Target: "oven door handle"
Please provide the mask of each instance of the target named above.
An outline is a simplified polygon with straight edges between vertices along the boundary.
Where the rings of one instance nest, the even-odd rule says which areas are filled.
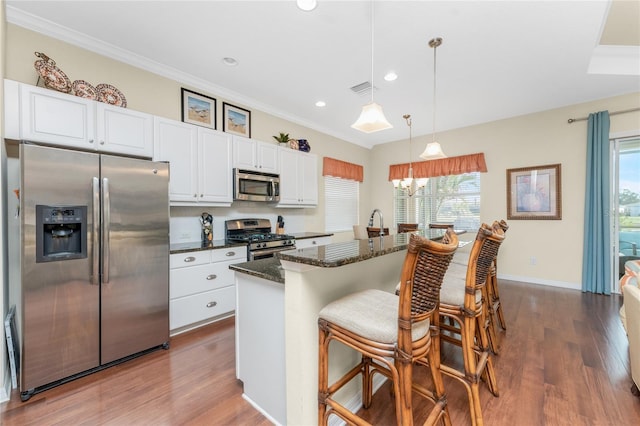
[[[250,251],[250,260],[255,260],[257,259],[269,257],[278,252],[288,250],[292,250],[296,248],[295,246],[282,246],[284,247],[279,247],[263,249]]]

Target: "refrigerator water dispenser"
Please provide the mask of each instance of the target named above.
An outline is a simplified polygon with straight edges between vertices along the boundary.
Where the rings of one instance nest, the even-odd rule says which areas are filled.
[[[87,257],[87,206],[54,206],[36,205],[36,263],[85,258]]]

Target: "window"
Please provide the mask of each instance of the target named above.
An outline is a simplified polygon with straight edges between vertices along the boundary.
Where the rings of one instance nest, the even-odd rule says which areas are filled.
[[[358,224],[359,190],[359,182],[354,180],[338,178],[331,176],[324,176],[325,196],[325,232],[337,232],[350,231],[353,229],[353,225]]]
[[[394,203],[395,226],[399,223],[419,223],[421,228],[427,228],[429,223],[439,222],[452,223],[456,229],[471,231],[477,231],[480,225],[480,172],[473,172],[457,175],[453,175],[429,178],[426,186],[415,193],[412,197],[408,196],[407,191],[395,188]]]

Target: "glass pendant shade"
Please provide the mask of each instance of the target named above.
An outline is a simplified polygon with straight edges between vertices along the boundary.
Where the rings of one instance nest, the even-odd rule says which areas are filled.
[[[424,151],[419,157],[426,160],[430,160],[442,158],[446,158],[446,156],[442,150],[441,145],[437,142],[430,142],[426,147]]]
[[[380,105],[374,102],[372,102],[363,106],[361,114],[355,123],[351,125],[351,127],[358,130],[366,133],[370,133],[391,128],[393,127],[387,120]]]

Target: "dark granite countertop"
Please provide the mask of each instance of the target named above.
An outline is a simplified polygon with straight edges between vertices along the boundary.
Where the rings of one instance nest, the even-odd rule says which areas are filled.
[[[213,240],[211,243],[195,242],[175,243],[170,245],[170,254],[174,254],[195,251],[200,251],[216,249],[222,249],[231,247],[246,246],[246,244],[232,243],[228,243],[224,240]]]
[[[278,259],[321,267],[337,267],[362,261],[407,249],[410,233],[402,233],[393,235],[360,240],[354,240],[330,244],[322,246],[290,250],[279,252],[275,255]],[[427,229],[417,233],[432,239],[437,240],[444,235],[445,229]],[[456,231],[456,233],[463,233],[463,231]]]
[[[334,234],[332,233],[328,233],[308,232],[304,232],[300,233],[292,233],[288,235],[294,236],[297,239],[307,239],[324,237],[331,236]]]
[[[279,259],[275,257],[271,257],[247,262],[229,265],[229,269],[240,272],[260,278],[284,284],[285,280],[284,273]]]

